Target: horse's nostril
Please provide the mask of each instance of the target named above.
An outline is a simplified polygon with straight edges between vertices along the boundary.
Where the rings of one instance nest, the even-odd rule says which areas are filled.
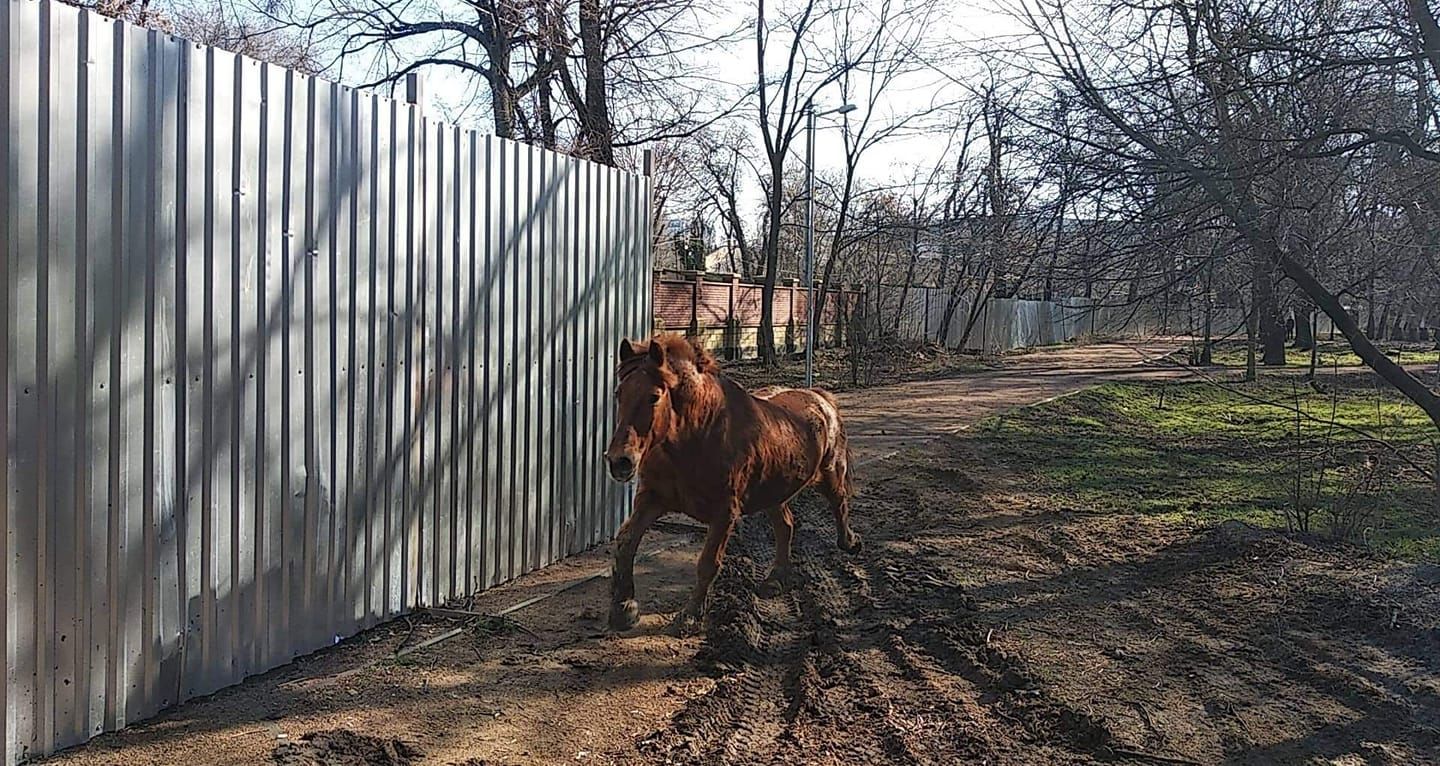
[[[618,474],[629,474],[633,468],[633,464],[630,458],[625,456],[614,458],[611,462],[612,471]]]

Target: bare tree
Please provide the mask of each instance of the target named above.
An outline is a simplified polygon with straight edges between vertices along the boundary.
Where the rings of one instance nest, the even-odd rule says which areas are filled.
[[[170,16],[164,12],[160,5],[149,0],[60,0],[66,4],[85,9],[107,17],[124,21],[141,26],[170,30]]]
[[[1104,120],[1115,142],[1183,187],[1200,193],[1251,253],[1254,302],[1264,300],[1265,274],[1276,272],[1285,277],[1337,326],[1361,360],[1423,409],[1440,428],[1440,396],[1382,352],[1342,302],[1346,286],[1322,254],[1290,236],[1296,222],[1294,189],[1329,185],[1336,191],[1357,187],[1353,168],[1400,154],[1409,160],[1431,162],[1437,145],[1433,126],[1421,123],[1412,105],[1433,95],[1437,82],[1412,64],[1429,55],[1403,54],[1406,38],[1424,35],[1424,13],[1415,14],[1410,29],[1393,23],[1404,17],[1395,6],[1342,2],[1316,6],[1289,0],[1213,0],[1145,9],[1094,6],[1087,11],[1039,0],[1026,3],[1025,14],[1054,64],[1081,97],[1085,107]],[[1074,17],[1091,11],[1104,14],[1105,23]],[[1347,159],[1338,165],[1324,162],[1339,156]]]
[[[284,20],[297,28],[314,31],[335,42],[339,65],[366,67],[366,86],[393,83],[414,72],[440,68],[483,83],[489,118],[496,135],[568,150],[606,164],[619,164],[618,151],[647,142],[685,136],[724,111],[726,92],[699,86],[707,72],[700,52],[722,41],[726,35],[711,31],[708,12],[692,0],[639,0],[623,3],[600,0],[462,0],[459,4],[428,0],[399,4],[378,0],[323,0]]]
[[[801,0],[795,7],[768,8],[764,0],[757,0],[754,34],[756,77],[754,100],[766,163],[762,186],[766,194],[766,220],[762,242],[764,273],[759,349],[761,359],[769,365],[776,361],[773,300],[778,274],[781,227],[786,210],[785,185],[787,163],[793,147],[819,94],[842,78],[850,70],[869,59],[883,33],[877,28],[865,26],[864,11],[839,0]]]
[[[488,87],[490,116],[495,134],[503,138],[517,138],[519,103],[552,74],[552,70],[527,66],[526,46],[556,47],[537,38],[553,30],[541,30],[535,23],[536,0],[467,0],[455,6],[426,0],[398,5],[380,0],[324,0],[283,20],[292,26],[308,31],[313,30],[339,42],[335,60],[341,64],[370,60],[367,87],[400,81],[412,72],[438,67],[481,78]],[[547,67],[558,66],[558,56],[547,59]]]
[[[317,74],[323,70],[321,48],[312,36],[276,26],[260,15],[225,0],[156,3],[148,0],[60,0],[66,3],[108,17],[145,27],[162,30],[195,43],[210,46],[310,74]]]
[[[228,3],[206,2],[173,6],[170,16],[173,30],[176,34],[196,43],[208,45],[312,75],[320,74],[324,68],[324,53],[313,36],[293,30],[277,27],[261,17]]]
[[[694,0],[634,0],[624,3],[601,0],[574,0],[579,5],[566,16],[574,27],[567,37],[579,40],[578,51],[574,45],[556,75],[576,123],[576,152],[613,165],[617,152],[643,144],[684,139],[730,112],[743,95],[734,89],[716,88],[708,55],[736,37],[740,30],[725,27],[714,11]]]
[[[749,141],[741,131],[731,130],[725,133],[707,132],[697,135],[700,155],[690,170],[689,177],[695,188],[700,189],[705,202],[718,212],[729,251],[739,255],[738,272],[748,277],[759,273],[759,266],[752,239],[746,227],[742,196],[744,179],[756,177],[755,169],[748,161]]]
[[[854,242],[848,229],[850,214],[857,190],[857,174],[863,158],[878,145],[921,131],[934,131],[938,127],[930,119],[951,105],[937,89],[927,104],[897,110],[886,103],[895,88],[925,72],[933,79],[933,68],[945,63],[933,40],[933,31],[943,10],[938,3],[922,3],[902,6],[886,1],[876,8],[873,23],[878,33],[868,54],[841,72],[836,84],[841,102],[856,105],[857,111],[841,115],[841,126],[844,155],[840,178],[832,201],[835,224],[827,233],[829,241],[821,267],[819,292],[816,298],[815,317],[823,316],[836,264]]]

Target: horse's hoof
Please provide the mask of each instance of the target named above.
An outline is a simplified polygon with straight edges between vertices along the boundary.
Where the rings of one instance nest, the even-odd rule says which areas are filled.
[[[699,618],[691,614],[687,610],[683,610],[676,615],[667,628],[667,633],[672,636],[677,637],[686,637],[691,635],[698,631],[699,627]]]
[[[608,622],[613,631],[620,632],[626,631],[636,626],[639,621],[639,609],[637,601],[632,599],[612,604]]]
[[[858,554],[863,549],[863,541],[860,535],[854,532],[850,533],[848,541],[843,539],[839,541],[838,546],[842,551],[852,554]]]
[[[756,586],[756,593],[762,598],[772,598],[780,595],[786,590],[785,577],[772,574]]]

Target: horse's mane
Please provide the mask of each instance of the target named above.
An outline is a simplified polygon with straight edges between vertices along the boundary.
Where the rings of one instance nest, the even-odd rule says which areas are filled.
[[[667,387],[679,386],[695,375],[721,376],[720,367],[712,354],[695,339],[669,333],[658,333],[647,342],[632,343],[633,356],[621,362],[617,374],[622,378],[639,368],[648,367],[656,370]],[[664,352],[664,365],[656,365],[648,352],[652,343],[658,343]]]
[[[670,366],[675,367],[678,374],[685,374],[683,367],[687,363],[695,368],[695,372],[702,375],[721,375],[720,366],[711,353],[695,339],[673,334],[659,334],[653,339],[660,342],[665,349],[667,362]]]
[[[633,356],[621,362],[617,372],[620,379],[641,368],[658,375],[661,383],[678,394],[677,400],[687,415],[704,420],[722,406],[726,384],[733,385],[723,373],[714,356],[695,339],[671,333],[658,333],[647,342],[632,344]],[[651,343],[658,343],[664,352],[664,364],[657,365],[649,352]]]

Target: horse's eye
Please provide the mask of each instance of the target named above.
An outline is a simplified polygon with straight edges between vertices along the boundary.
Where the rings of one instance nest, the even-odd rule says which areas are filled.
[[[650,399],[651,405],[656,404],[660,401],[662,393],[658,392],[655,392],[651,394]]]

